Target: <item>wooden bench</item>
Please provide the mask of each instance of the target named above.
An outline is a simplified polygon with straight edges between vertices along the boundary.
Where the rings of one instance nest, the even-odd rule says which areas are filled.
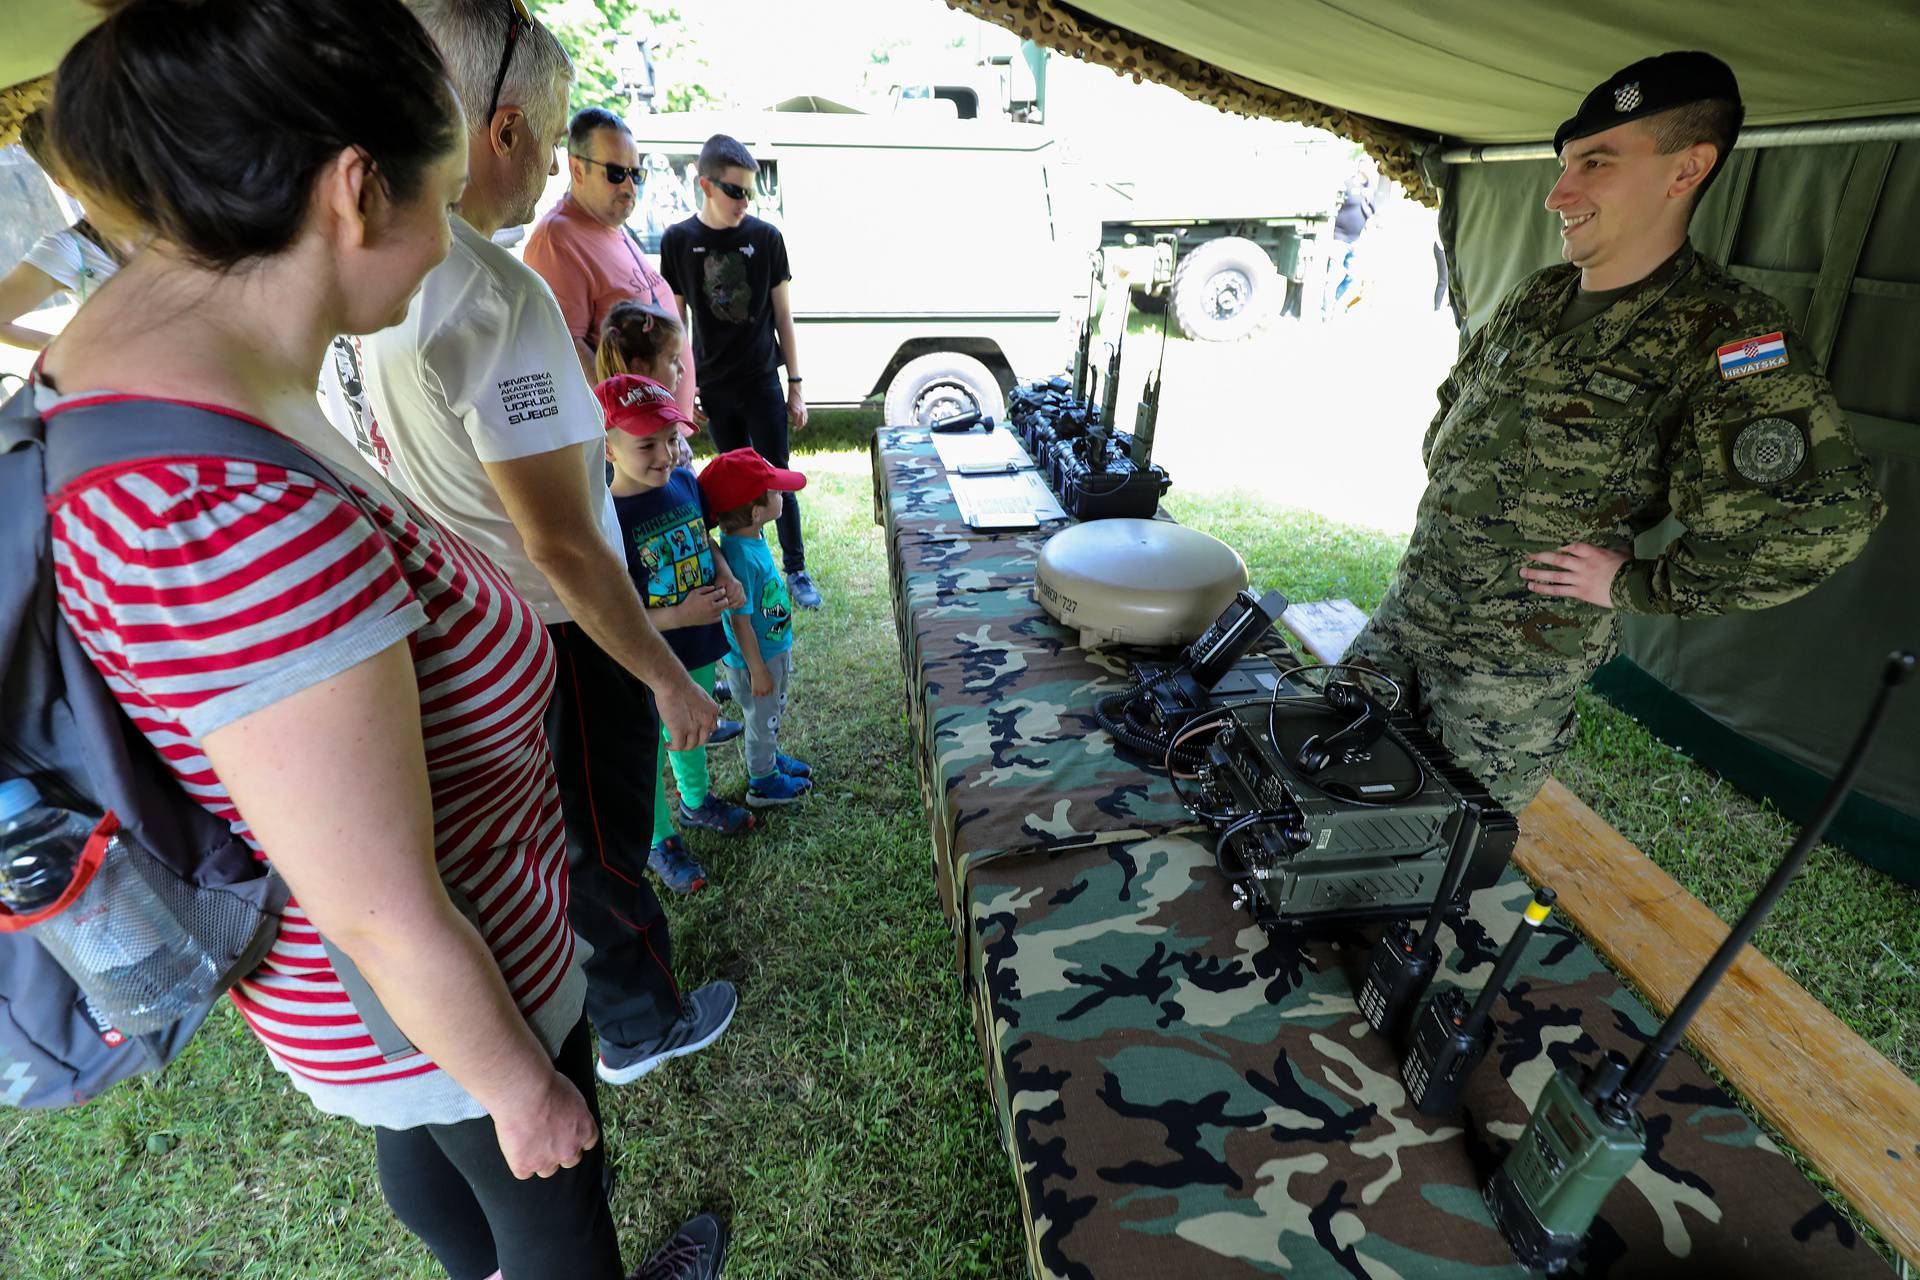
[[[1920,1264],[1920,1088],[1763,955],[1747,947],[1687,1029],[1687,1038],[1908,1261]],[[1521,816],[1521,836],[1513,862],[1530,880],[1556,889],[1559,909],[1662,1016],[1671,1010],[1728,932],[1728,926],[1556,780],[1550,780]],[[1366,618],[1349,600],[1294,603],[1282,617],[1308,654],[1320,662],[1338,662]]]

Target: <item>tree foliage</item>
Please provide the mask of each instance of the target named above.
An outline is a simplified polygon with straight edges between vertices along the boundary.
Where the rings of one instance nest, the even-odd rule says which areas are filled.
[[[555,34],[574,62],[576,73],[571,102],[572,110],[596,105],[626,116],[645,108],[631,95],[638,79],[639,57],[631,41],[644,39],[653,62],[655,77],[654,110],[683,111],[718,105],[718,98],[705,85],[702,74],[707,69],[687,20],[676,7],[648,5],[637,0],[530,0],[529,7],[542,24]]]

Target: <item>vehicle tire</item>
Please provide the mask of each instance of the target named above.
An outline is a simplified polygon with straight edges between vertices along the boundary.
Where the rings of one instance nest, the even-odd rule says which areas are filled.
[[[958,352],[937,352],[912,359],[900,368],[885,391],[884,420],[887,425],[927,425],[936,420],[976,410],[999,421],[1005,414],[1004,400],[998,380],[985,364],[973,357]]]
[[[1180,259],[1172,283],[1172,308],[1183,334],[1196,340],[1220,342],[1241,340],[1253,332],[1282,302],[1285,285],[1266,253],[1251,241],[1235,236],[1205,242]]]

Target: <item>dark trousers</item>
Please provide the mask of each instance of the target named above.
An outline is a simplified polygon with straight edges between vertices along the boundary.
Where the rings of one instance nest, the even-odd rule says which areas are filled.
[[[485,1116],[461,1123],[396,1130],[376,1128],[377,1163],[382,1191],[397,1218],[429,1247],[453,1280],[480,1280],[501,1269],[509,1280],[617,1280],[624,1275],[613,1221],[603,1185],[605,1141],[584,1153],[579,1164],[547,1178],[515,1179],[501,1152],[493,1120]],[[568,1036],[554,1065],[581,1091],[599,1125],[590,1036],[583,1018]]]
[[[661,1036],[682,1014],[681,996],[673,975],[669,927],[646,875],[661,727],[649,690],[597,646],[575,623],[549,626],[557,657],[556,685],[545,723],[560,792],[570,873],[569,920],[595,954],[585,963],[587,1015],[602,1038],[631,1047]]]
[[[787,468],[790,457],[789,423],[786,400],[776,371],[757,378],[731,382],[724,385],[701,383],[701,404],[708,416],[708,430],[718,450],[724,452],[750,446],[776,468]],[[776,527],[785,572],[791,574],[806,568],[798,495],[789,493]]]

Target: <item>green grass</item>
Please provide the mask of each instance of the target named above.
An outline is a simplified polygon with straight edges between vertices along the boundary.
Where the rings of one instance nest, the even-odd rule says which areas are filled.
[[[816,765],[819,795],[806,805],[766,815],[763,830],[739,842],[694,836],[715,887],[669,906],[683,982],[727,976],[742,989],[740,1017],[718,1046],[624,1089],[602,1089],[608,1143],[620,1175],[613,1202],[630,1263],[686,1216],[710,1208],[730,1215],[736,1236],[729,1278],[1008,1277],[1024,1274],[1014,1186],[997,1138],[971,1021],[952,970],[952,947],[938,908],[904,725],[905,698],[887,596],[884,546],[872,521],[866,442],[873,415],[824,414],[798,439],[811,562],[829,608],[798,619],[799,667],[784,745]],[[121,1087],[86,1108],[50,1116],[0,1113],[0,1275],[12,1280],[184,1277],[426,1277],[438,1274],[428,1254],[393,1221],[379,1198],[369,1132],[319,1114],[283,1084],[232,1012],[222,1010],[165,1076]],[[1724,917],[1738,912],[1790,839],[1790,825],[1720,784],[1605,705],[1590,700],[1563,776],[1578,793]],[[1761,948],[1910,1074],[1920,1069],[1920,896],[1830,849],[1820,851],[1761,937]],[[1343,595],[1371,608],[1399,555],[1395,540],[1240,498],[1175,498],[1177,516],[1240,547],[1256,579],[1302,599]],[[718,787],[735,795],[743,784],[737,750],[713,753]]]

